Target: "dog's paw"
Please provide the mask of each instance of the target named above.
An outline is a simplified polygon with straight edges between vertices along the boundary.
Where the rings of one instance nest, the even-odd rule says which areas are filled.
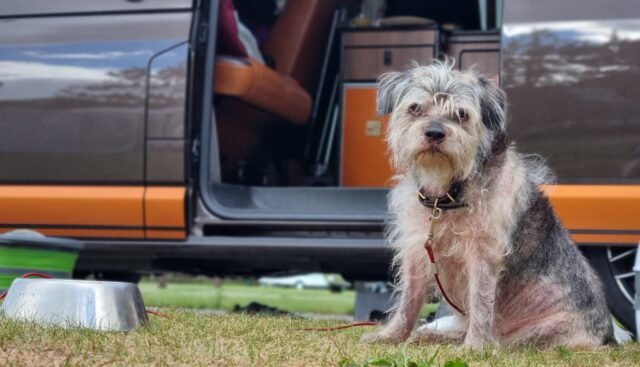
[[[409,343],[421,344],[426,343],[430,344],[439,343],[461,343],[464,339],[465,335],[465,331],[456,330],[442,331],[434,330],[430,328],[425,326],[421,327],[412,333],[408,340]]]
[[[366,333],[361,337],[360,341],[364,343],[377,344],[389,344],[402,342],[404,339],[401,337],[381,330],[376,332]]]

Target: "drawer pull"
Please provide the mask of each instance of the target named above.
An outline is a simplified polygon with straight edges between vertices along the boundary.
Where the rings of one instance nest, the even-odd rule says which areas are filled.
[[[388,66],[392,64],[393,63],[392,58],[392,51],[388,50],[385,50],[383,55],[384,65]]]

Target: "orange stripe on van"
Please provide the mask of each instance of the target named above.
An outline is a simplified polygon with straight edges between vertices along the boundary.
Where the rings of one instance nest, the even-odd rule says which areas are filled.
[[[549,196],[556,212],[566,227],[572,230],[580,229],[593,230],[640,230],[640,185],[633,186],[611,185],[548,185],[541,188]]]
[[[145,221],[147,227],[179,227],[184,228],[185,224],[185,209],[184,205],[185,193],[185,187],[147,187],[145,194]]]
[[[134,229],[86,229],[64,228],[37,228],[21,227],[21,229],[28,228],[26,229],[31,229],[46,236],[78,238],[103,238],[126,239],[133,239],[140,240],[144,238],[144,234],[142,230]],[[0,233],[7,232],[18,228],[0,228]]]
[[[637,245],[640,241],[640,234],[634,235],[630,235],[596,234],[573,234],[572,236],[575,242],[581,244],[624,244]]]
[[[185,195],[186,189],[183,187],[147,187],[145,194],[145,223],[147,228],[146,233],[146,238],[163,239],[182,239],[186,238],[185,223],[185,217],[186,213],[185,206]],[[172,230],[155,230],[162,227],[174,229]]]
[[[63,225],[120,226],[143,227],[143,201],[144,187],[96,186],[18,186],[0,185],[0,224],[11,225],[15,224],[24,227],[31,225]]]

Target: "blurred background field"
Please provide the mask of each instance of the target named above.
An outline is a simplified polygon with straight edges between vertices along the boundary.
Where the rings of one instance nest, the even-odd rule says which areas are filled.
[[[228,279],[210,278],[202,276],[198,277],[191,277],[174,274],[170,274],[160,278],[144,277],[139,284],[145,304],[150,307],[169,307],[229,312],[240,309],[242,312],[251,302],[277,309],[270,311],[284,311],[289,313],[300,314],[334,315],[337,319],[346,316],[353,316],[357,292],[349,284],[340,278],[336,280],[329,276],[331,286],[310,288],[297,286],[295,281],[289,286],[267,286],[259,284],[276,278],[250,279]],[[423,308],[421,316],[425,317],[436,309],[436,304],[427,304]]]
[[[160,288],[157,282],[143,280],[139,285],[146,305],[160,307],[171,307],[207,309],[230,311],[237,305],[242,307],[252,302],[256,302],[288,312],[307,312],[323,314],[353,314],[355,299],[355,290],[346,290],[338,293],[332,292],[327,289],[303,289],[266,287],[244,283],[240,281],[231,281],[216,285],[211,282],[196,281],[192,282],[169,282],[165,288]]]

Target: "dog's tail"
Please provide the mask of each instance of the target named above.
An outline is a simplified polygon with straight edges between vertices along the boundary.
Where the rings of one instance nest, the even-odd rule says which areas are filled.
[[[614,337],[615,341],[619,344],[623,344],[628,343],[633,341],[633,334],[619,326],[616,320],[612,320],[614,331]]]

